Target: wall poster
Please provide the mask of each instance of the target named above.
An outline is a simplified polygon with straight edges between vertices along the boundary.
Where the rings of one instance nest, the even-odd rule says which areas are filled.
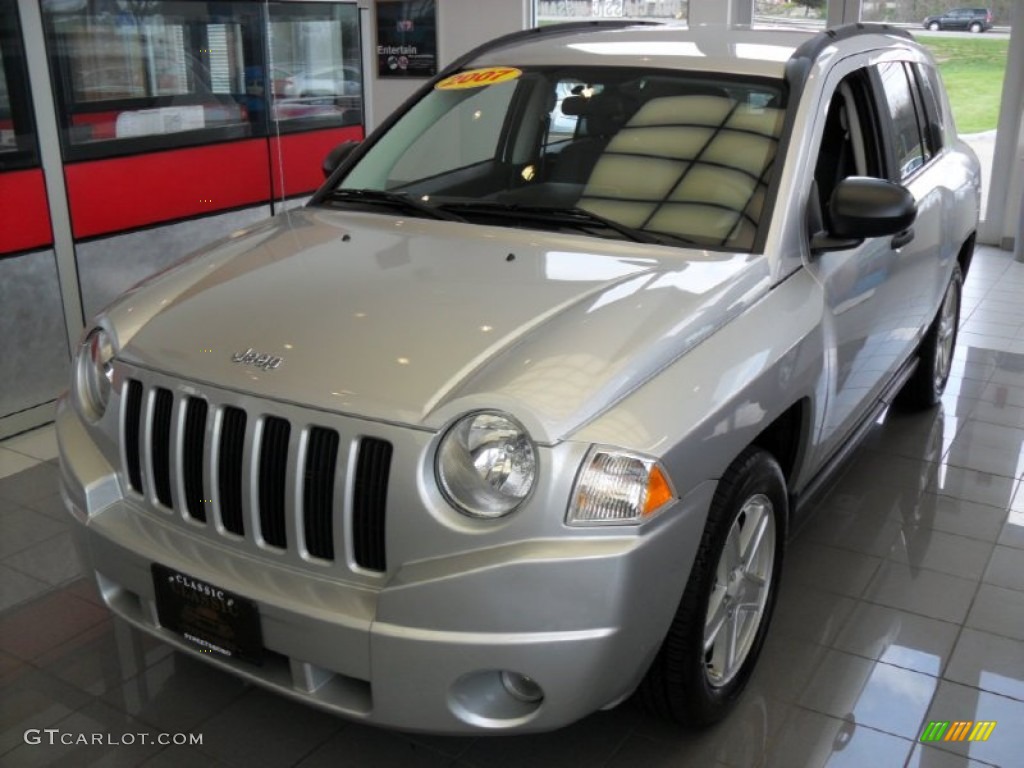
[[[378,0],[375,4],[377,47],[377,68],[379,77],[415,77],[428,78],[437,74],[437,45],[436,0]]]

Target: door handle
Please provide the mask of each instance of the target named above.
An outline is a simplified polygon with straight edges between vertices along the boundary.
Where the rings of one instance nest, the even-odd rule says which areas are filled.
[[[890,244],[892,249],[896,250],[906,245],[912,241],[915,236],[913,228],[911,227],[893,236]]]

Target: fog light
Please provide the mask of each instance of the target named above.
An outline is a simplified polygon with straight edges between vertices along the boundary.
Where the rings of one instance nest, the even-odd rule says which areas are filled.
[[[490,669],[470,672],[457,679],[451,686],[448,698],[449,709],[458,719],[475,727],[489,730],[517,728],[535,718],[544,706],[544,695],[542,689],[532,679],[521,674],[504,670]]]
[[[500,677],[502,685],[509,694],[518,700],[527,703],[535,703],[541,701],[544,695],[540,686],[530,677],[512,671],[502,671]]]

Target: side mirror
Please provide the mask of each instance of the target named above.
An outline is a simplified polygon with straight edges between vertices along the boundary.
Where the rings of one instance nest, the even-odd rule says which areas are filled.
[[[322,170],[325,178],[329,177],[342,163],[361,142],[349,140],[336,146],[328,152],[322,164]]]
[[[890,236],[903,231],[912,225],[917,215],[916,203],[910,192],[902,186],[886,180],[866,177],[849,177],[838,184],[832,194],[830,206],[830,234],[839,238],[860,238]]]
[[[905,187],[887,180],[868,177],[848,177],[837,185],[831,196],[828,214],[827,231],[813,234],[810,248],[817,251],[835,250],[853,247],[866,238],[892,236],[906,232],[914,222],[917,212],[916,203],[912,195]]]

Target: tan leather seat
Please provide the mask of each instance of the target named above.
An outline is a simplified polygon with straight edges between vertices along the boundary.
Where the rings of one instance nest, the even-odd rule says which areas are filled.
[[[782,119],[781,110],[738,103],[724,95],[685,95],[648,100],[609,142],[595,164],[580,201],[581,207],[631,226],[698,240],[703,244],[750,247],[766,187],[766,176],[777,151],[777,122]]]

